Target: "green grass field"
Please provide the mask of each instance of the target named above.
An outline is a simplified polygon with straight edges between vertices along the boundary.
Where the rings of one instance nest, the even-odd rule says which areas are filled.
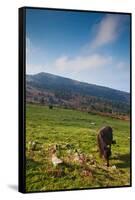
[[[33,191],[63,190],[68,189],[92,188],[130,185],[130,122],[109,117],[101,116],[73,110],[58,108],[49,109],[48,107],[44,106],[30,104],[26,106],[26,189],[28,192]],[[116,139],[116,144],[112,146],[112,156],[110,160],[110,166],[108,169],[105,165],[105,161],[99,157],[97,150],[96,137],[99,129],[105,125],[109,125],[112,126],[114,133],[114,139]],[[57,145],[57,156],[64,161],[63,163],[57,166],[52,165],[50,149],[55,145]],[[74,160],[76,150],[85,157],[85,161],[81,163]],[[33,150],[29,145],[30,142],[36,142],[36,145]]]

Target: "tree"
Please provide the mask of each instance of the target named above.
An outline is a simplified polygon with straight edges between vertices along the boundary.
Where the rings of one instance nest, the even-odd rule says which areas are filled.
[[[42,104],[44,104],[45,100],[44,102],[44,97],[41,97],[40,102]]]
[[[53,109],[53,105],[51,103],[49,106],[49,109]]]

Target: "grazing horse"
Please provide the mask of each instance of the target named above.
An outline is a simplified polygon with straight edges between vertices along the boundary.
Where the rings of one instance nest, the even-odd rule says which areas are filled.
[[[100,155],[100,157],[104,157],[104,158],[107,162],[107,167],[109,167],[109,158],[111,155],[111,144],[113,144],[117,142],[113,141],[113,131],[111,127],[110,126],[106,126],[106,127],[101,128],[97,136],[97,143]]]

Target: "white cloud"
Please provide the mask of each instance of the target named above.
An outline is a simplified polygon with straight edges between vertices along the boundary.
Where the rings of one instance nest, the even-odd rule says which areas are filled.
[[[41,58],[42,56],[41,57],[42,53],[44,55],[46,54],[40,50],[42,49],[38,46],[35,46],[29,37],[26,37],[26,73],[29,74],[35,74],[40,72],[45,71],[46,68],[46,64],[42,62],[38,62],[40,56]]]
[[[46,71],[45,70],[45,66],[43,65],[38,65],[30,64],[26,63],[26,74],[36,74],[42,72]]]
[[[119,62],[117,65],[118,70],[119,69],[121,69],[125,68],[125,63],[123,62]]]
[[[121,61],[117,63],[116,66],[117,68],[121,70],[126,69],[130,69],[130,63],[124,62],[125,61]]]
[[[112,59],[112,57],[110,56],[104,56],[97,54],[93,54],[89,56],[77,56],[73,58],[70,58],[66,56],[63,56],[59,58],[55,61],[54,65],[60,73],[61,72],[67,72],[65,71],[72,72],[79,72],[90,69],[97,68],[103,66],[104,66],[111,63]]]
[[[27,54],[27,57],[30,52],[30,47],[31,43],[29,38],[27,36],[26,39],[26,56]]]
[[[107,14],[101,21],[97,26],[96,29],[96,35],[94,39],[91,44],[91,48],[97,48],[112,42],[116,40],[118,38],[120,31],[120,23],[121,19],[120,15],[115,15]]]
[[[79,55],[72,58],[69,57],[64,55],[58,58],[57,59],[54,64],[54,68],[55,66],[59,72],[79,72],[91,69],[93,69],[106,66],[108,67],[112,64],[114,63],[112,56],[106,55],[104,55],[97,53],[98,48],[102,47],[107,44],[109,44],[113,42],[118,39],[120,32],[121,34],[121,28],[120,24],[125,20],[121,18],[121,15],[114,15],[108,14],[96,25],[95,30],[95,36],[92,41],[89,45],[90,49],[88,48],[87,49],[87,54],[83,55]],[[124,62],[120,62],[115,66],[120,69],[125,67],[125,63]],[[83,47],[88,47],[87,44]],[[91,55],[88,54],[91,53]]]
[[[30,39],[27,36],[26,41],[27,65],[26,70],[27,68],[27,73],[33,73],[33,74],[41,72],[48,72],[57,74],[69,74],[83,72],[88,71],[99,68],[104,67],[110,68],[114,67],[114,70],[119,69],[125,69],[125,63],[120,61],[121,62],[116,63],[114,58],[111,57],[113,56],[107,55],[99,54],[98,48],[102,47],[107,44],[109,44],[117,40],[121,32],[121,28],[120,24],[123,20],[120,15],[114,15],[108,14],[96,25],[95,30],[95,35],[88,47],[86,52],[82,53],[78,53],[78,55],[71,57],[67,55],[62,56],[58,57],[54,62],[52,59],[51,63],[48,64],[42,61],[42,57],[44,57],[44,52],[42,52],[40,48],[34,46]],[[38,63],[37,65],[34,63]],[[83,46],[86,47],[86,45]]]

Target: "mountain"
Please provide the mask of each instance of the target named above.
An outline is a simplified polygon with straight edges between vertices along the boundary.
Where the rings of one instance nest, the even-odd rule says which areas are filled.
[[[120,107],[120,110],[124,109],[128,107],[129,109],[130,99],[130,95],[129,93],[110,88],[96,85],[78,81],[63,77],[47,73],[37,73],[39,74],[31,75],[26,75],[26,93],[27,101],[44,101],[46,105],[47,104],[52,103],[50,104],[65,105],[69,107],[81,107],[86,108],[97,105],[97,107],[103,107],[102,103],[103,104],[108,104],[110,108],[115,107]]]

